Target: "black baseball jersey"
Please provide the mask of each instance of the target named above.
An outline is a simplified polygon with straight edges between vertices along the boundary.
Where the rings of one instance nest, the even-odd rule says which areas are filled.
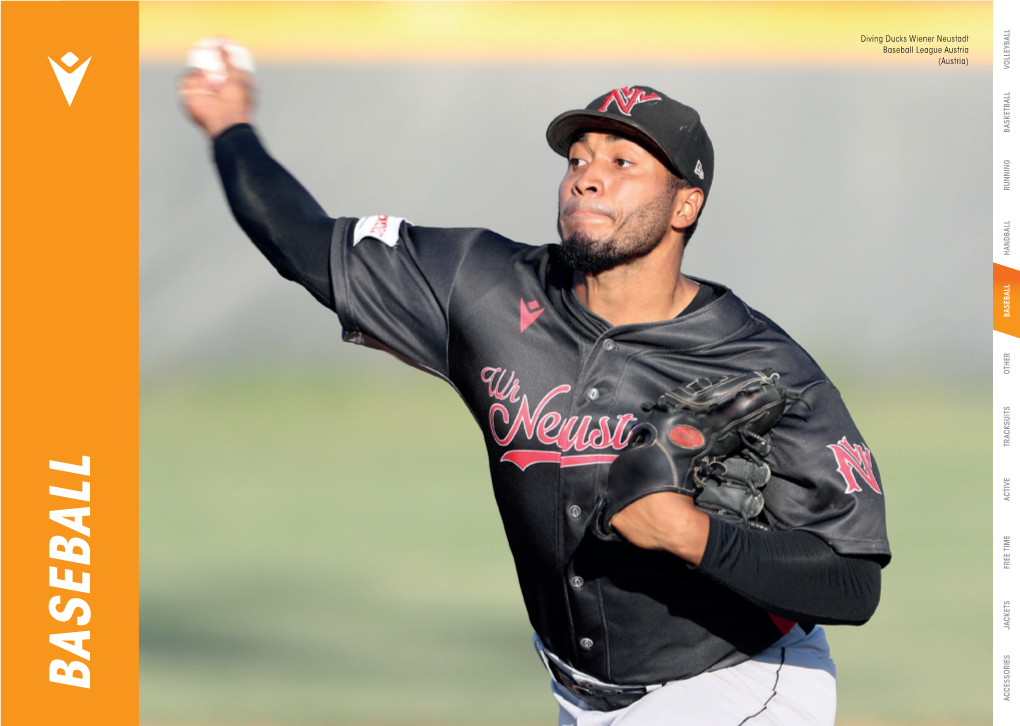
[[[484,433],[493,486],[532,625],[547,647],[573,666],[609,683],[663,683],[738,662],[766,648],[782,635],[783,621],[710,579],[674,555],[586,537],[585,523],[605,483],[608,467],[624,446],[645,402],[680,384],[698,378],[775,368],[783,385],[803,400],[792,404],[773,432],[772,480],[765,490],[766,508],[777,530],[801,530],[815,534],[841,554],[888,557],[882,487],[877,466],[838,393],[811,357],[772,321],[746,306],[732,291],[704,280],[719,296],[700,309],[671,320],[614,327],[585,308],[572,290],[572,271],[558,261],[557,247],[518,244],[485,229],[442,229],[419,227],[390,216],[337,220],[329,257],[335,307],[348,341],[377,342],[448,381],[460,393]]]

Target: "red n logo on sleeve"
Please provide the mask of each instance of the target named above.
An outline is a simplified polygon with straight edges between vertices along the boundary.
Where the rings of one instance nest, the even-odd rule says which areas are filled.
[[[869,449],[862,445],[851,445],[845,436],[837,443],[828,446],[835,456],[837,464],[837,469],[847,484],[846,494],[863,490],[855,478],[855,473],[877,493],[882,494],[873,471],[871,453]]]

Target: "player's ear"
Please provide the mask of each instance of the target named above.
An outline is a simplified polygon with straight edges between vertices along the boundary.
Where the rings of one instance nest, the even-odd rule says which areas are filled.
[[[701,208],[704,202],[704,192],[699,188],[688,188],[677,190],[672,221],[672,226],[679,229],[687,228],[696,222]]]

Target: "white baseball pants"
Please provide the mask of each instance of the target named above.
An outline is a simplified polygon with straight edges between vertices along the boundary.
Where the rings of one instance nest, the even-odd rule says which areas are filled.
[[[749,660],[731,667],[666,684],[628,707],[608,712],[594,711],[553,681],[552,691],[560,707],[558,726],[830,726],[834,724],[836,709],[835,669],[823,629],[817,625],[807,636],[798,625],[772,647]]]

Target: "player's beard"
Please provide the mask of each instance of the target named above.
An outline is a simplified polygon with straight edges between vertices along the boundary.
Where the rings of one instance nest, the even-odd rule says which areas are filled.
[[[640,208],[627,217],[614,233],[605,238],[597,238],[582,232],[575,232],[567,237],[563,236],[562,217],[573,209],[567,206],[556,225],[561,238],[560,257],[567,265],[580,272],[597,274],[647,255],[659,245],[669,231],[675,193],[669,190],[662,197]],[[613,211],[606,210],[614,221]]]

